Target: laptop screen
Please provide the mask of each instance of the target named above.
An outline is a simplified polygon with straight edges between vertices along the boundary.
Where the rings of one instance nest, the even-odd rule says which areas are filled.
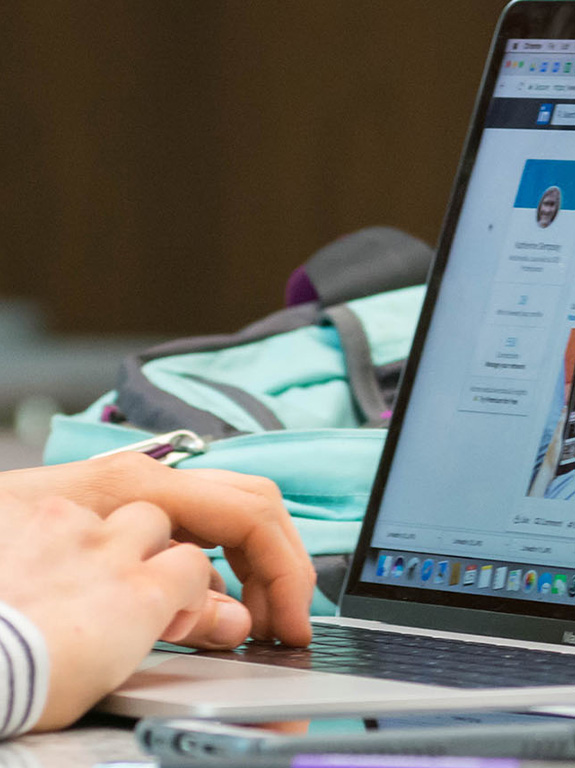
[[[385,487],[363,541],[363,556],[355,583],[363,594],[560,618],[573,615],[575,597],[575,33],[569,39],[506,36],[498,41],[487,83],[488,95],[478,109],[481,125],[475,127],[461,172],[466,178],[451,204],[457,209],[443,265],[433,273],[430,290],[436,293],[400,419],[380,482]]]

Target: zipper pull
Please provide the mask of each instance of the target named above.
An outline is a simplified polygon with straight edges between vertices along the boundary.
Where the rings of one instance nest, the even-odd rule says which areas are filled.
[[[91,458],[98,458],[131,451],[143,453],[168,466],[175,466],[181,461],[192,456],[205,453],[208,449],[208,440],[200,437],[194,431],[181,429],[159,435],[112,450],[97,454]]]

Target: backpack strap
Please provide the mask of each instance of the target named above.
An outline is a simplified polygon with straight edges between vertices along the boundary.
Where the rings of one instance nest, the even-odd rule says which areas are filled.
[[[424,283],[433,251],[421,241],[394,228],[372,227],[346,236],[323,248],[292,276],[288,289],[288,300],[296,304],[256,322],[234,334],[189,338],[163,344],[124,360],[117,385],[117,408],[132,424],[154,432],[163,432],[183,428],[217,439],[242,434],[238,428],[210,412],[195,407],[154,385],[141,370],[147,362],[167,356],[222,349],[249,343],[317,322],[329,322],[337,328],[344,352],[350,385],[360,420],[368,426],[385,426],[401,363],[375,368],[371,358],[370,345],[361,321],[343,302],[353,299]],[[264,430],[284,429],[284,425],[263,402],[241,388],[190,375],[194,380],[223,394],[243,409]],[[315,295],[319,296],[319,301],[309,301]]]
[[[360,422],[366,427],[385,428],[389,422],[399,379],[403,369],[404,359],[381,366],[374,366],[369,341],[362,323],[355,313],[346,305],[343,304],[324,310],[324,318],[337,329],[345,360],[348,381]]]
[[[138,354],[126,357],[120,368],[116,389],[117,393],[116,405],[122,416],[135,426],[154,432],[163,432],[183,428],[217,439],[243,434],[235,426],[212,413],[193,406],[153,384],[142,370],[146,363],[165,357],[202,351],[214,351],[257,341],[275,334],[297,329],[317,320],[318,312],[316,305],[303,305],[282,310],[256,322],[236,333],[182,339],[158,345]],[[265,430],[285,429],[284,425],[271,410],[260,400],[241,388],[195,375],[189,374],[190,378],[223,394],[242,408]]]
[[[191,430],[202,436],[210,435],[215,438],[230,437],[238,434],[238,430],[232,425],[209,412],[195,407],[153,384],[142,371],[142,360],[140,356],[130,356],[123,361],[118,377],[116,405],[123,417],[135,426],[155,433],[183,428]]]
[[[356,407],[360,412],[360,420],[371,426],[381,426],[384,415],[389,409],[389,405],[385,400],[381,391],[372,358],[369,343],[362,324],[358,318],[348,306],[343,305],[333,306],[325,310],[324,315],[337,329],[345,360],[348,379]]]
[[[421,240],[392,227],[370,227],[342,237],[322,248],[292,274],[286,287],[286,303],[291,305],[317,299],[324,308],[369,295],[425,283],[434,251]]]

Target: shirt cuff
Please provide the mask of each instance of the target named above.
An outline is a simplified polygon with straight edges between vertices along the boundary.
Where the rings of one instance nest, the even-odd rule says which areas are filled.
[[[7,604],[0,601],[0,739],[20,734],[31,729],[37,722],[43,710],[47,697],[50,671],[48,650],[43,636],[38,629],[27,617]]]

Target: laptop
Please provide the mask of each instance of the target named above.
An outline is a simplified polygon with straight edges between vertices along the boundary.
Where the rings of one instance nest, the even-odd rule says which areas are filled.
[[[177,715],[245,721],[263,716],[393,712],[415,709],[503,707],[575,703],[575,468],[570,465],[575,455],[575,107],[575,2],[564,0],[525,0],[509,4],[498,24],[428,286],[428,290],[357,548],[348,574],[337,617],[313,619],[317,651],[252,645],[224,653],[154,651],[125,684],[102,702],[102,710],[132,716]]]

